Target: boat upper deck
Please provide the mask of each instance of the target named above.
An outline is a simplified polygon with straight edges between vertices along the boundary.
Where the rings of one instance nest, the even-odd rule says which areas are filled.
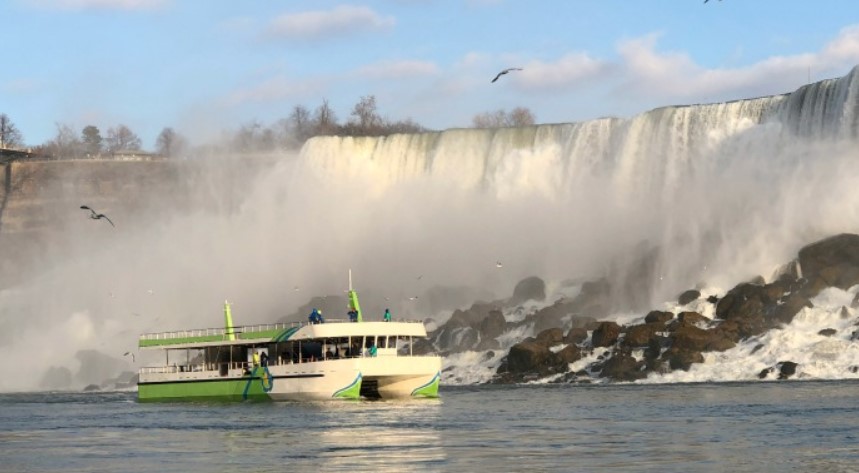
[[[224,345],[250,345],[281,342],[289,340],[304,340],[339,337],[380,335],[397,336],[426,337],[426,329],[421,321],[372,322],[355,322],[345,319],[335,319],[316,324],[297,322],[241,326],[230,328],[207,328],[143,334],[139,339],[139,348],[189,348]]]

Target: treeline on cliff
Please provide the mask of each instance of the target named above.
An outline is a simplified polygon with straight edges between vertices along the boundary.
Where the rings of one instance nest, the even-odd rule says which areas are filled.
[[[83,127],[79,133],[69,125],[57,123],[55,136],[44,143],[29,147],[30,154],[44,157],[72,159],[116,156],[120,154],[156,155],[162,157],[182,157],[200,150],[247,153],[264,153],[282,150],[297,150],[309,139],[316,136],[381,136],[399,133],[421,133],[429,130],[411,119],[391,120],[380,113],[375,95],[361,96],[353,107],[347,120],[342,124],[326,98],[313,110],[301,105],[294,105],[288,116],[267,125],[254,120],[235,129],[224,131],[216,142],[192,147],[188,139],[172,127],[164,127],[155,140],[153,153],[145,152],[141,138],[126,125],[121,124],[108,128],[104,134],[97,126],[90,124]],[[518,107],[508,112],[502,109],[475,115],[471,121],[474,128],[486,128],[534,125],[535,117],[528,108]],[[5,113],[0,113],[0,149],[27,149],[22,133]]]

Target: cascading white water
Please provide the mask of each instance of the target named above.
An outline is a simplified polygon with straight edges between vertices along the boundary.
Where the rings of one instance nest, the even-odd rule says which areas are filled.
[[[857,169],[855,145],[859,99],[859,68],[844,77],[808,85],[790,94],[714,104],[663,107],[626,120],[609,118],[570,124],[551,124],[520,128],[447,130],[433,133],[379,137],[318,137],[307,142],[301,156],[329,180],[362,178],[372,184],[372,194],[383,195],[387,189],[414,185],[458,189],[458,196],[479,195],[495,202],[485,209],[492,215],[518,215],[520,225],[542,235],[526,237],[528,244],[546,247],[544,265],[532,265],[528,268],[551,277],[597,274],[599,265],[620,259],[621,268],[637,255],[630,248],[657,248],[662,256],[651,270],[653,281],[639,281],[648,292],[647,302],[655,303],[701,281],[724,286],[761,273],[792,258],[801,244],[836,231],[856,231],[859,193],[851,183]],[[482,233],[511,231],[516,222],[510,219],[482,227],[467,227],[460,230]],[[420,197],[396,194],[417,206],[424,205]],[[526,201],[530,211],[517,213]]]

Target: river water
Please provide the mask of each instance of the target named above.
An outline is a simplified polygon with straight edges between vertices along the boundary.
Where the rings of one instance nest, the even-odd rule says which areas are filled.
[[[403,471],[458,472],[545,471],[702,472],[855,472],[859,471],[859,383],[852,381],[799,381],[791,382],[646,385],[548,385],[443,387],[440,400],[390,402],[138,404],[135,392],[0,394],[0,472],[273,472]]]

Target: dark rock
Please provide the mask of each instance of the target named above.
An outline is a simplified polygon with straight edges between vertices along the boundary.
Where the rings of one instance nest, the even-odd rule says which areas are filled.
[[[734,347],[735,343],[731,339],[727,338],[724,333],[716,330],[705,330],[688,323],[681,323],[676,328],[669,336],[672,349],[683,351],[693,351],[697,352],[710,351],[723,351]]]
[[[509,305],[517,305],[529,300],[542,301],[546,298],[544,281],[538,277],[533,276],[524,279],[515,286],[512,297],[508,302]]]
[[[819,330],[818,335],[829,337],[833,336],[837,333],[836,329],[828,328],[827,329]]]
[[[534,340],[527,340],[511,347],[506,360],[506,372],[517,375],[536,374],[540,376],[544,376],[561,371],[565,371],[565,365],[555,354],[550,351],[548,347]]]
[[[799,261],[803,276],[806,280],[813,281],[819,278],[828,286],[834,286],[845,290],[859,283],[859,235],[853,234],[840,234],[803,247],[799,252]]]
[[[630,348],[634,348],[648,346],[649,341],[654,337],[655,337],[657,332],[664,330],[665,326],[661,323],[649,323],[626,327],[624,330],[624,337],[622,342],[622,346]]]
[[[770,368],[766,368],[759,372],[758,377],[760,379],[764,379],[768,377],[774,370],[771,366]]]
[[[558,328],[564,325],[563,319],[571,314],[573,310],[573,305],[572,301],[562,299],[549,306],[545,307],[526,317],[524,321],[526,323],[534,322],[534,332],[538,333],[551,328]]]
[[[662,311],[657,311],[655,310],[648,313],[645,317],[645,322],[649,324],[652,323],[665,323],[673,319],[674,315],[672,312]]]
[[[703,356],[700,352],[680,349],[672,347],[663,354],[662,358],[668,362],[671,369],[675,370],[680,369],[688,371],[692,364],[697,363],[701,363],[705,360]]]
[[[88,384],[83,390],[85,392],[89,392],[98,391],[102,390],[100,386],[96,384]]]
[[[753,354],[760,350],[760,349],[764,348],[765,345],[763,344],[757,344],[752,350],[749,354]]]
[[[693,325],[708,325],[712,320],[696,312],[682,312],[676,316],[679,323],[683,323]]]
[[[692,289],[693,290],[688,290],[682,293],[678,298],[678,304],[682,306],[682,305],[686,305],[698,299],[701,295],[700,291]]]
[[[564,339],[564,342],[570,344],[579,344],[583,342],[587,339],[588,332],[585,328],[581,327],[575,327],[570,329]]]
[[[707,298],[707,302],[711,303],[712,304],[717,304],[719,301],[719,297],[715,295],[712,295]]]
[[[795,374],[798,365],[794,362],[788,361],[783,361],[785,362],[780,362],[777,366],[779,370],[779,374],[778,379],[781,380],[787,379]]]
[[[766,282],[764,277],[759,275],[758,275],[748,281],[748,284],[757,285],[764,285]]]
[[[556,355],[562,362],[567,363],[572,363],[582,358],[581,350],[575,345],[568,345],[557,353]]]
[[[552,328],[539,333],[536,337],[536,342],[544,345],[548,347],[561,343],[564,339],[564,335],[562,329],[558,328]]]
[[[593,331],[592,338],[592,343],[594,347],[608,347],[614,345],[617,341],[621,331],[621,327],[615,322],[603,322]]]
[[[842,306],[841,310],[840,311],[840,316],[842,319],[846,319],[850,318],[851,315],[849,310],[846,306]]]
[[[646,377],[646,373],[640,370],[644,363],[636,361],[632,356],[625,352],[616,352],[613,356],[606,361],[603,365],[600,375],[604,377],[619,381],[632,381]]]
[[[857,292],[857,293],[854,297],[851,303],[851,308],[855,309],[859,309],[859,292]]]
[[[500,310],[495,309],[489,311],[489,314],[478,324],[477,329],[481,336],[481,339],[493,339],[503,334],[507,327],[507,322]]]

